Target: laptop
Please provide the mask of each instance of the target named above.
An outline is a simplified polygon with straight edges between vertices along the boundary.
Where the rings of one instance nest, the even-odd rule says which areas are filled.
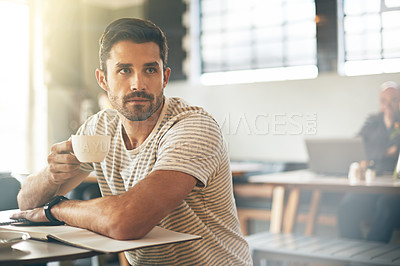
[[[309,166],[310,170],[318,174],[326,175],[347,176],[349,169],[351,163],[367,159],[363,142],[361,138],[325,138],[321,139],[306,139],[305,142],[309,157]]]

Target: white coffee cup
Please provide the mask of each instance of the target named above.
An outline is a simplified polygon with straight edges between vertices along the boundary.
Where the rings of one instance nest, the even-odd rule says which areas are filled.
[[[72,142],[73,152],[80,162],[102,162],[109,151],[111,136],[97,135],[90,136],[88,135],[72,135]]]

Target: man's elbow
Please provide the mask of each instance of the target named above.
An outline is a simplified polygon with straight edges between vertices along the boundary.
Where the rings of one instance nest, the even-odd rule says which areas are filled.
[[[110,225],[107,235],[112,238],[118,240],[134,240],[143,238],[151,229],[146,226],[142,225],[138,225],[131,223],[119,221],[119,223],[113,223],[113,225]]]
[[[21,211],[23,211],[27,210],[32,209],[32,208],[25,199],[26,198],[22,195],[21,191],[20,191],[17,196],[17,200],[18,206]]]

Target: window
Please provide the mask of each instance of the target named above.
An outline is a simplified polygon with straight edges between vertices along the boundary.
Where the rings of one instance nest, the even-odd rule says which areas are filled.
[[[27,156],[26,152],[28,144],[27,134],[29,83],[29,9],[25,1],[0,1],[0,34],[2,37],[0,44],[0,55],[1,61],[0,65],[1,85],[0,110],[0,119],[1,123],[0,140],[1,149],[0,158],[0,171],[25,170],[27,166]]]
[[[200,0],[200,30],[201,80],[206,84],[234,83],[305,78],[314,78],[317,74],[315,8],[314,0],[220,0]]]
[[[343,3],[344,55],[344,74],[349,75],[358,75],[396,72],[400,71],[400,0],[344,0]]]

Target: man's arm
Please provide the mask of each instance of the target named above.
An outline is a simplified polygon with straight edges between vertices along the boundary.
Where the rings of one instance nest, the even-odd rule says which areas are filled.
[[[56,195],[64,195],[78,185],[90,173],[84,173],[79,170],[80,163],[72,153],[72,146],[71,141],[65,141],[60,143],[56,144],[51,147],[51,152],[48,157],[48,166],[36,174],[30,175],[24,182],[18,196],[18,202],[20,210],[27,210],[42,206]]]
[[[173,171],[160,170],[153,172],[148,176],[139,182],[128,191],[123,194],[115,196],[108,196],[87,201],[64,201],[54,206],[51,210],[52,215],[57,219],[64,222],[69,225],[88,229],[95,232],[117,239],[125,240],[130,239],[137,239],[142,237],[146,234],[185,199],[197,183],[197,179],[190,175],[181,172]],[[42,208],[32,211],[24,212],[15,218],[25,217],[33,221],[46,221]]]

